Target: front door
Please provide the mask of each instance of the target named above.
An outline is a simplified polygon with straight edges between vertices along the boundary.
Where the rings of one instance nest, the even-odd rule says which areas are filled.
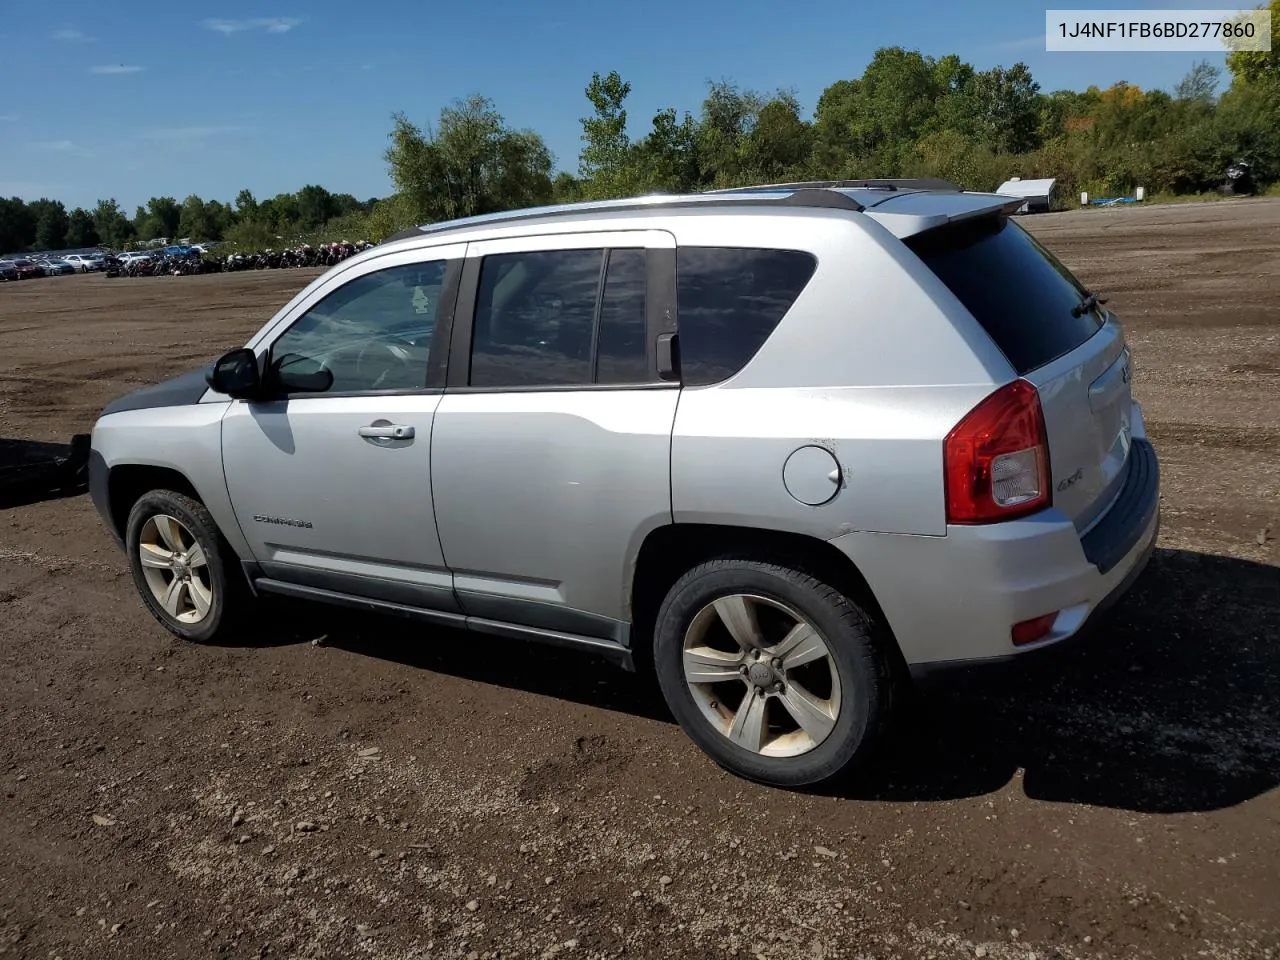
[[[465,245],[397,254],[364,263],[299,305],[296,318],[268,334],[268,366],[295,378],[300,373],[333,380],[323,392],[297,392],[263,402],[234,401],[223,420],[223,458],[229,493],[242,530],[265,576],[295,584],[418,607],[456,611],[450,574],[445,568],[433,511],[430,442],[442,385],[429,383],[429,365],[443,293],[448,271],[458,271]]]
[[[674,236],[660,231],[623,231],[487,241],[470,244],[452,337],[448,388],[437,412],[431,468],[444,558],[453,572],[458,599],[468,616],[578,636],[626,642],[630,579],[628,567],[647,531],[670,522],[670,442],[680,385],[659,378],[655,334],[673,319]]]

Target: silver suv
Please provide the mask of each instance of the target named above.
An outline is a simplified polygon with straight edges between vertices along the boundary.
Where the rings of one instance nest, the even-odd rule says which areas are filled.
[[[195,642],[235,636],[261,593],[398,613],[437,626],[568,645],[653,669],[674,717],[713,759],[741,776],[783,786],[813,785],[857,768],[878,738],[902,683],[947,667],[1012,659],[1075,636],[1134,581],[1152,551],[1159,521],[1158,464],[1130,390],[1131,360],[1117,319],[1010,216],[1021,200],[920,181],[836,181],[537,208],[415,228],[335,267],[300,292],[248,342],[212,365],[110,403],[92,431],[91,492],[100,514],[127,553],[142,601],[171,633]]]

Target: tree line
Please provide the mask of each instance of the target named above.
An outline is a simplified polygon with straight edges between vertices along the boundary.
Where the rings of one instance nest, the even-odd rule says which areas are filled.
[[[381,227],[397,227],[550,202],[611,198],[650,192],[680,192],[795,180],[891,177],[940,177],[974,190],[993,190],[1011,176],[1056,178],[1062,202],[1085,190],[1096,196],[1128,195],[1141,184],[1149,195],[1202,193],[1219,189],[1229,163],[1245,161],[1262,187],[1280,182],[1280,0],[1271,0],[1273,41],[1271,52],[1234,52],[1227,57],[1228,78],[1207,61],[1197,62],[1171,93],[1121,82],[1107,88],[1043,92],[1024,63],[980,71],[954,55],[937,58],[900,47],[879,48],[860,78],[836,81],[824,90],[809,118],[792,91],[755,92],[726,81],[712,82],[698,112],[659,109],[645,129],[635,132],[626,108],[632,85],[616,72],[594,75],[585,92],[590,111],[581,118],[582,146],[576,173],[553,173],[552,156],[536,132],[509,128],[491,100],[477,94],[443,109],[436,127],[420,127],[397,114],[385,155],[397,193],[378,204],[373,219]]]
[[[349,194],[334,194],[319,185],[306,185],[299,191],[258,201],[249,190],[241,190],[233,204],[204,200],[193,193],[180,203],[173,197],[153,197],[129,218],[114,198],[98,201],[93,209],[78,207],[68,211],[60,201],[44,198],[27,203],[19,198],[0,199],[0,253],[30,250],[54,250],[100,246],[119,249],[138,241],[184,238],[200,241],[226,240],[263,247],[272,245],[278,236],[320,230],[364,232],[364,218],[375,207],[376,199],[360,201]]]
[[[1221,186],[1228,163],[1246,161],[1259,185],[1280,183],[1280,35],[1280,0],[1272,0],[1272,51],[1230,53],[1227,78],[1206,61],[1198,62],[1172,92],[1129,85],[1043,92],[1025,63],[979,71],[954,54],[937,58],[897,46],[878,49],[860,77],[836,81],[823,91],[810,118],[790,90],[760,93],[727,81],[712,82],[696,114],[670,107],[656,111],[646,128],[636,131],[627,112],[632,85],[616,72],[594,74],[587,88],[577,172],[555,171],[555,158],[538,132],[510,127],[491,99],[477,94],[445,106],[434,125],[418,126],[405,113],[395,114],[384,155],[395,190],[391,197],[363,201],[314,185],[258,202],[247,189],[232,202],[154,197],[128,218],[113,199],[68,212],[57,200],[0,199],[0,251],[103,245],[114,247],[158,237],[221,240],[256,249],[304,237],[379,240],[406,226],[547,203],[609,198],[658,191],[680,192],[791,180],[886,177],[940,177],[974,190],[992,190],[1010,176],[1058,178],[1059,196],[1127,194],[1141,184],[1151,195],[1207,192]]]

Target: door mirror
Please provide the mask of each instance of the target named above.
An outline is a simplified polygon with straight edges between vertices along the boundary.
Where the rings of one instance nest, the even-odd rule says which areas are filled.
[[[206,381],[213,390],[238,399],[254,399],[260,394],[261,380],[257,357],[252,349],[241,348],[229,352],[216,360],[206,375]]]
[[[300,393],[320,393],[330,389],[334,381],[334,376],[331,370],[318,361],[298,354],[285,354],[274,361],[272,365],[272,385],[278,391],[285,394]]]

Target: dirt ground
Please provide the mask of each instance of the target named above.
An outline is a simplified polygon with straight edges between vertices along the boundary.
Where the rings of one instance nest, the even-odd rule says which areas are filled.
[[[1280,202],[1241,202],[1048,214],[1023,221],[1120,313],[1134,347],[1136,386],[1165,472],[1161,547],[1143,579],[1093,642],[1052,666],[1009,680],[959,682],[914,704],[880,768],[852,793],[800,795],[751,786],[716,769],[673,724],[656,695],[633,676],[573,654],[322,611],[278,608],[249,645],[205,648],[176,644],[149,618],[86,495],[0,507],[0,955],[22,957],[706,958],[1280,958],[1280,423]],[[0,285],[0,436],[61,440],[86,429],[108,399],[239,344],[316,273],[311,270],[184,278],[109,279],[96,275]]]

